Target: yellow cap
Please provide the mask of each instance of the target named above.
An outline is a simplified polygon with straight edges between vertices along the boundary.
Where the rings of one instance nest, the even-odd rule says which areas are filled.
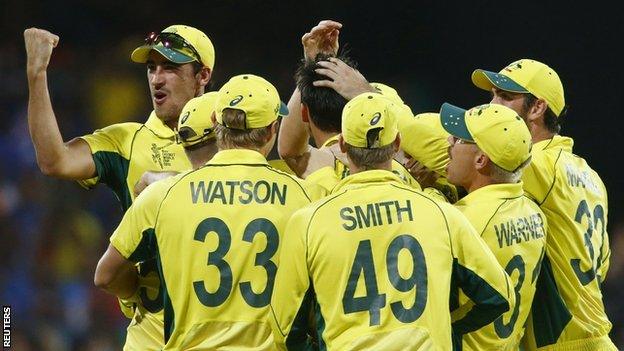
[[[429,169],[441,175],[445,175],[447,166],[449,161],[448,150],[448,138],[449,134],[444,130],[440,121],[440,117],[438,113],[421,113],[410,119],[399,119],[399,130],[402,137],[401,144],[401,148],[408,154]]]
[[[395,89],[385,84],[377,82],[373,82],[369,84],[377,91],[377,92],[390,99],[396,103],[400,103],[403,104],[404,102]]]
[[[199,30],[193,27],[184,25],[173,25],[166,28],[159,34],[151,34],[146,41],[153,40],[137,48],[132,52],[131,57],[132,61],[140,63],[146,63],[151,50],[156,50],[171,62],[182,64],[197,61],[203,64],[203,66],[213,69],[215,60],[215,52],[213,44],[206,34]]]
[[[268,126],[280,116],[288,116],[288,110],[286,105],[282,102],[276,89],[270,82],[261,77],[250,74],[244,74],[232,77],[227,83],[225,83],[219,91],[217,101],[215,107],[217,121],[226,127],[229,127],[223,123],[222,116],[223,110],[227,108],[240,110],[246,113],[246,129],[262,128]]]
[[[187,102],[182,110],[178,123],[177,140],[184,147],[193,146],[206,140],[215,137],[214,126],[211,117],[214,111],[214,108],[217,97],[217,92],[210,92],[192,99]]]
[[[531,135],[525,123],[515,111],[502,105],[494,104],[486,104],[475,107],[467,111],[458,107],[444,102],[441,108],[440,113],[442,125],[447,132],[458,138],[475,142],[480,149],[498,166],[510,172],[514,172],[531,157]]]
[[[377,93],[364,93],[357,96],[347,103],[344,108],[342,114],[342,135],[346,143],[352,146],[364,148],[378,148],[391,144],[396,138],[398,131],[397,118],[401,111],[393,101]]]
[[[473,72],[471,77],[474,84],[478,87],[485,90],[491,90],[494,86],[502,90],[518,93],[530,93],[538,98],[545,100],[552,111],[558,116],[560,115],[565,106],[564,90],[560,79],[557,73],[550,67],[540,62],[530,59],[521,59],[510,64],[498,73],[478,69]]]

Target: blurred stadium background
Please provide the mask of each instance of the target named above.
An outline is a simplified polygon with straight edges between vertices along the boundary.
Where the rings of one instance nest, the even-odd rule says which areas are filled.
[[[266,77],[275,84],[286,102],[294,86],[292,76],[302,53],[299,37],[322,19],[331,18],[342,22],[341,47],[347,49],[369,81],[383,82],[396,88],[415,112],[436,111],[445,100],[467,108],[488,101],[488,95],[472,86],[469,76],[474,68],[498,70],[515,59],[526,57],[541,60],[556,69],[562,78],[570,110],[561,133],[575,138],[575,152],[585,157],[604,179],[610,194],[609,229],[612,251],[611,268],[604,287],[606,309],[614,325],[611,335],[619,346],[624,348],[624,305],[619,301],[624,290],[624,182],[619,170],[622,164],[622,73],[620,59],[615,52],[615,34],[623,32],[615,11],[597,2],[574,4],[544,1],[539,4],[490,1],[447,3],[428,1],[408,2],[347,1],[224,1],[182,2],[146,1],[109,2],[2,0],[0,6],[0,149],[0,304],[12,306],[12,341],[15,350],[118,350],[123,342],[128,321],[120,313],[115,299],[97,290],[91,283],[95,266],[122,214],[112,192],[102,186],[87,192],[74,183],[44,177],[37,168],[26,120],[27,88],[22,30],[33,25],[60,35],[60,46],[54,51],[49,71],[49,84],[59,125],[66,140],[90,132],[97,128],[121,121],[144,121],[151,108],[144,67],[130,62],[130,51],[142,42],[146,34],[176,23],[190,24],[207,32],[217,49],[212,91],[234,74],[253,73]]]

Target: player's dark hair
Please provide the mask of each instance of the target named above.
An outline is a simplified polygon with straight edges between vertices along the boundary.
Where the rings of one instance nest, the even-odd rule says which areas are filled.
[[[565,115],[567,111],[567,107],[564,107],[558,118],[549,106],[544,114],[544,123],[549,132],[557,134],[561,131],[561,118]],[[538,98],[532,94],[524,94],[523,109],[524,111],[528,111],[536,102]]]
[[[347,102],[347,100],[331,88],[323,87],[317,87],[313,85],[313,81],[331,79],[323,75],[316,73],[314,69],[323,68],[316,63],[320,61],[326,61],[333,55],[321,54],[317,54],[315,61],[303,60],[297,69],[295,76],[296,83],[301,95],[301,101],[308,109],[310,118],[316,127],[325,132],[330,132],[339,133],[341,130],[341,119],[342,111]],[[346,56],[338,56],[336,57],[351,67],[356,68],[356,63],[350,58]]]
[[[227,127],[216,122],[215,128],[216,138],[219,149],[227,149],[242,148],[259,149],[265,145],[271,134],[271,125],[259,128],[246,129],[246,113],[240,110],[226,108],[222,111],[222,120]]]
[[[356,166],[362,170],[370,170],[379,169],[380,165],[392,159],[396,152],[394,148],[394,143],[378,148],[365,148],[357,147],[347,144],[346,145],[346,152],[349,158]]]

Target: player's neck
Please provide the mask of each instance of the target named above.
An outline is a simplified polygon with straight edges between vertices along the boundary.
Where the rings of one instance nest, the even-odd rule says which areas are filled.
[[[369,170],[383,170],[392,171],[392,160],[379,164],[378,164],[371,168],[361,168],[356,165],[349,159],[349,172],[350,174],[354,174]]]
[[[478,174],[470,183],[463,187],[468,191],[466,192],[471,193],[479,189],[489,185],[496,184],[496,182],[490,177],[483,175]]]
[[[326,141],[335,136],[339,134],[338,132],[325,132],[320,130],[320,129],[313,127],[311,127],[311,134],[317,148],[320,148]]]
[[[542,126],[536,125],[532,125],[530,129],[530,131],[532,138],[532,143],[534,144],[544,140],[548,140],[553,138],[553,137],[557,134],[550,131],[546,128]]]

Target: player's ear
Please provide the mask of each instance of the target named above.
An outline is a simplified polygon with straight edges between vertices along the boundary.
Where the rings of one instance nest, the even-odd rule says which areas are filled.
[[[346,148],[346,144],[342,135],[343,134],[339,134],[339,138],[338,138],[340,149],[342,153],[346,153],[347,149]]]
[[[397,133],[397,135],[393,143],[393,145],[394,153],[396,154],[400,149],[401,140],[400,133]]]
[[[271,129],[271,133],[272,135],[277,134],[279,126],[279,120],[275,120],[275,121],[271,123],[270,127]]]
[[[474,164],[476,169],[479,171],[485,169],[491,162],[491,161],[487,155],[481,151],[478,151],[476,155],[475,156],[475,160]]]
[[[530,122],[534,122],[538,119],[543,117],[546,112],[547,108],[548,110],[548,105],[546,101],[542,99],[537,99],[533,104],[528,111],[527,120]]]
[[[202,69],[198,72],[196,76],[198,80],[200,86],[205,87],[208,83],[210,80],[212,72],[211,72],[210,68],[206,67],[202,67]]]
[[[302,103],[301,106],[301,113],[302,121],[305,123],[309,123],[309,110],[306,105]]]

